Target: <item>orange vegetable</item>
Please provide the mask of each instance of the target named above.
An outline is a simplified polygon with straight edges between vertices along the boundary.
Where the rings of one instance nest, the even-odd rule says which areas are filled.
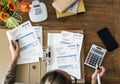
[[[26,1],[25,2],[21,2],[19,5],[19,10],[23,12],[29,12],[30,10],[30,6],[29,8],[30,3]]]

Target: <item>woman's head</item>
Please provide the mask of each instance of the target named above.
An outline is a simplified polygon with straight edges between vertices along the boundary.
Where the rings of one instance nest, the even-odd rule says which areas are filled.
[[[46,73],[42,79],[40,84],[72,84],[72,81],[69,75],[65,72],[61,70],[56,70]]]

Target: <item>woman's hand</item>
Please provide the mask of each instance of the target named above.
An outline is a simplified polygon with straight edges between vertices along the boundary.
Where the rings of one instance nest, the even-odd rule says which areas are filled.
[[[15,73],[16,65],[19,55],[19,50],[20,52],[19,47],[20,49],[19,44],[18,40],[17,40],[14,45],[13,41],[10,41],[9,46],[11,52],[12,58],[11,62],[10,63],[6,72],[6,74],[3,81],[4,84],[13,84],[13,82],[15,78]]]
[[[20,48],[19,50],[20,46],[19,48],[19,43],[17,39],[15,43],[15,45],[11,39],[9,47],[11,52],[12,57],[12,61],[15,61],[16,59],[16,62],[19,56]]]
[[[92,80],[93,78],[96,79],[97,77],[98,72],[101,78],[105,73],[105,69],[102,65],[99,69],[96,69],[92,76]]]
[[[92,79],[91,84],[97,84],[97,75],[99,74],[101,78],[105,73],[105,69],[102,65],[100,68],[95,70],[95,71],[92,75]]]

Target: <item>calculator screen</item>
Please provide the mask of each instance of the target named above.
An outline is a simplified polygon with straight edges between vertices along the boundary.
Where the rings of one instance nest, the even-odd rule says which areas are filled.
[[[92,48],[92,51],[102,56],[103,56],[104,53],[94,48]]]

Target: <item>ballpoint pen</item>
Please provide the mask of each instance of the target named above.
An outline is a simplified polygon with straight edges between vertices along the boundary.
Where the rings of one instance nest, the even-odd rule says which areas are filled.
[[[98,72],[97,77],[98,84],[101,84],[100,75]],[[96,64],[96,68],[100,70],[99,66],[97,65]]]
[[[98,84],[101,84],[100,75],[98,72],[97,76]]]

